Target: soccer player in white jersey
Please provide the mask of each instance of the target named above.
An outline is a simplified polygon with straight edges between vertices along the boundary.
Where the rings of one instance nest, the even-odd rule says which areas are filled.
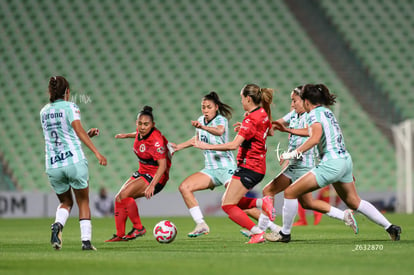
[[[226,151],[204,150],[205,168],[189,176],[180,184],[179,189],[192,217],[196,224],[195,229],[187,234],[190,237],[197,237],[209,233],[210,229],[205,221],[197,200],[194,195],[194,192],[209,189],[213,190],[216,186],[226,186],[231,180],[233,174],[237,167],[234,157],[231,151]],[[221,101],[217,93],[213,91],[203,97],[201,104],[201,108],[203,115],[199,117],[197,121],[192,121],[192,126],[196,128],[196,136],[180,144],[169,143],[176,152],[177,151],[193,146],[196,139],[211,144],[223,144],[229,142],[228,121],[231,117],[232,108]],[[240,207],[257,219],[260,212],[256,207],[263,207],[263,199],[251,198],[244,197],[240,203]]]
[[[351,156],[346,149],[342,131],[333,113],[328,107],[334,105],[336,96],[330,93],[329,89],[324,84],[307,84],[302,89],[300,95],[303,101],[304,108],[308,114],[309,138],[301,145],[291,152],[283,153],[281,159],[299,159],[306,152],[315,146],[317,147],[321,161],[318,165],[297,180],[284,191],[283,222],[283,226],[275,241],[284,242],[289,242],[291,238],[291,229],[297,211],[298,203],[298,198],[302,195],[332,184],[339,196],[345,203],[348,207],[361,213],[377,224],[383,227],[390,236],[391,240],[396,241],[400,240],[401,227],[392,224],[369,202],[361,199],[357,193],[353,176],[353,165]],[[329,204],[320,204],[323,212],[328,212],[330,208]]]
[[[299,86],[291,92],[291,111],[283,117],[273,122],[274,129],[289,133],[288,152],[293,151],[305,142],[309,136],[307,122],[308,115],[303,106],[303,102],[300,96],[300,92],[303,86]],[[291,184],[312,169],[315,165],[315,160],[317,156],[316,148],[314,147],[303,153],[300,159],[290,160],[288,164],[283,171],[264,187],[263,191],[263,195],[273,197],[287,188]],[[353,216],[352,210],[348,209],[344,211],[330,205],[330,210],[326,214],[329,216],[343,221],[352,228],[355,233],[358,233],[358,229],[357,224]],[[308,193],[299,197],[302,206],[306,209],[311,209],[325,213],[323,208],[319,208],[320,200],[313,200],[312,193]],[[264,235],[267,241],[275,241],[280,229],[278,231],[274,230]],[[259,218],[259,225],[268,223],[268,216],[261,214]]]
[[[193,193],[200,190],[213,189],[217,186],[224,185],[230,181],[236,166],[235,160],[231,151],[222,151],[204,150],[205,167],[204,169],[189,176],[180,184],[179,189],[192,217],[196,224],[195,229],[187,234],[190,237],[195,237],[209,233],[210,229],[205,221],[197,200]],[[170,143],[175,151],[178,151],[193,146],[195,138],[209,143],[216,144],[222,144],[229,141],[228,125],[228,121],[231,117],[232,112],[232,108],[228,105],[220,101],[219,96],[213,91],[203,97],[201,104],[202,115],[195,121],[191,121],[192,126],[196,128],[196,136],[182,143],[178,144]]]
[[[90,138],[98,134],[98,130],[95,128],[86,132],[81,123],[80,111],[77,105],[68,101],[70,97],[69,82],[62,76],[55,76],[50,78],[48,87],[50,103],[44,106],[40,112],[40,118],[45,140],[45,151],[46,155],[45,159],[46,169],[50,184],[56,193],[60,203],[57,209],[55,220],[51,227],[51,243],[53,248],[57,250],[61,249],[62,245],[62,231],[68,218],[73,205],[72,190],[74,192],[79,209],[79,217],[82,246],[82,250],[97,250],[91,243],[92,231],[90,208],[89,205],[88,164],[81,146],[81,141],[94,153],[100,164],[105,166],[107,162],[106,158],[97,150]]]

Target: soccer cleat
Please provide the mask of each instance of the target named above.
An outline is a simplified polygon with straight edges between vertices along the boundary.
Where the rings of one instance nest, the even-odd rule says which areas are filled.
[[[193,231],[188,233],[188,237],[197,237],[203,235],[208,234],[210,230],[209,229],[208,225],[204,222],[203,223],[197,224],[194,230]]]
[[[263,236],[266,233],[264,232],[257,234],[252,234],[250,240],[246,243],[249,244],[262,243],[266,241]]]
[[[306,221],[299,220],[294,223],[293,222],[293,226],[307,226],[308,225]]]
[[[323,214],[319,212],[315,212],[314,215],[314,225],[318,225],[320,222],[322,218],[322,216]]]
[[[105,241],[106,242],[118,242],[127,241],[129,240],[125,238],[125,235],[124,237],[120,237],[115,234],[114,233],[113,237]]]
[[[262,209],[268,217],[269,217],[270,221],[274,221],[276,216],[276,211],[273,204],[273,199],[269,196],[264,196],[262,200]]]
[[[241,229],[240,232],[242,235],[248,238],[251,238],[252,234],[251,231],[245,229]]]
[[[291,238],[291,235],[289,234],[284,234],[280,231],[278,232],[274,232],[266,233],[264,236],[264,237],[267,241],[276,242],[282,242],[286,243],[290,242]]]
[[[82,241],[82,250],[92,250],[96,251],[97,249],[93,246],[89,240],[85,241]]]
[[[62,231],[63,227],[61,223],[57,222],[51,225],[51,241],[52,247],[56,250],[60,250],[62,246]]]
[[[386,230],[388,233],[392,241],[399,241],[400,239],[400,235],[402,232],[402,230],[400,226],[394,225],[390,225]]]
[[[351,227],[355,234],[358,234],[359,230],[356,219],[355,218],[351,209],[347,209],[345,210],[344,211],[344,221],[346,225]]]
[[[130,240],[132,240],[138,237],[140,237],[144,235],[145,235],[146,231],[145,227],[141,226],[143,227],[140,229],[132,228],[132,229],[125,237],[125,239]]]

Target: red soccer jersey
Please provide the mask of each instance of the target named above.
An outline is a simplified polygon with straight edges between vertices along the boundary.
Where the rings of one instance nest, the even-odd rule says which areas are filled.
[[[238,166],[249,169],[261,174],[265,174],[266,170],[266,154],[267,150],[266,145],[266,140],[268,132],[271,126],[271,123],[265,110],[261,107],[248,114],[243,121],[238,135],[244,137],[245,141],[240,146],[237,157],[237,162]]]
[[[138,130],[135,139],[133,149],[135,153],[139,160],[139,167],[138,172],[142,174],[148,174],[153,178],[158,168],[157,160],[163,159],[167,159],[167,168],[164,174],[161,178],[159,182],[160,184],[164,184],[168,181],[169,177],[169,172],[171,165],[171,161],[168,155],[167,147],[168,141],[157,128],[153,128],[148,135],[142,138],[139,138]]]

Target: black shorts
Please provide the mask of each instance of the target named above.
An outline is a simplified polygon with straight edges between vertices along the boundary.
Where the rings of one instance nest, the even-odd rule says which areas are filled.
[[[153,179],[153,177],[151,175],[147,174],[142,174],[137,171],[132,174],[131,178],[135,178],[136,179],[140,177],[144,179],[149,185]],[[164,188],[165,184],[157,183],[155,186],[154,191],[154,195],[158,193]]]
[[[245,187],[250,190],[251,189],[256,185],[263,179],[265,175],[263,174],[258,173],[252,170],[242,167],[237,167],[232,177],[232,178],[239,179],[243,185]]]

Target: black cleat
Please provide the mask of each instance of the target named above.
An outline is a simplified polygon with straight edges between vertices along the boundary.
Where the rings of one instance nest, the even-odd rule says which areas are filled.
[[[400,239],[400,235],[402,231],[400,226],[394,225],[390,225],[386,230],[388,233],[392,241],[399,241]]]
[[[62,246],[62,233],[63,227],[61,223],[57,222],[51,225],[51,241],[52,247],[56,250],[60,250]]]
[[[92,250],[96,251],[97,249],[93,246],[89,240],[85,241],[82,241],[82,250]]]

